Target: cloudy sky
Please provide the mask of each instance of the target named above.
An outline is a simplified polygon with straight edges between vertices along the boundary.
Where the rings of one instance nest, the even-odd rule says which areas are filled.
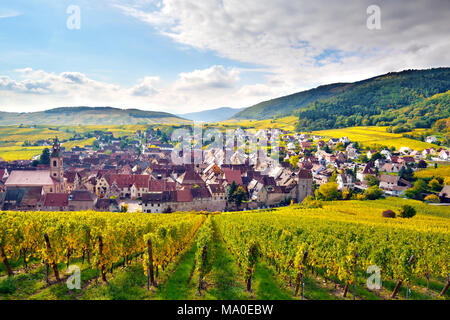
[[[334,82],[355,81],[392,71],[450,66],[450,0],[367,1],[363,0],[142,0],[1,0],[0,5],[0,110],[28,112],[63,106],[108,106],[166,111],[177,114],[221,107],[245,107],[272,98]],[[380,29],[367,28],[375,22],[371,4],[380,7]]]

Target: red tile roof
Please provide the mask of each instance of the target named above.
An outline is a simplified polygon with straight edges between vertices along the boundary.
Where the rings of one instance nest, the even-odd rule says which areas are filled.
[[[111,185],[115,182],[119,188],[128,188],[132,186],[133,184],[138,188],[147,188],[149,184],[150,175],[142,175],[120,174],[113,174],[111,175],[107,175],[106,178],[110,186]]]
[[[177,202],[192,202],[193,198],[190,189],[185,189],[181,190],[177,190]]]
[[[149,190],[150,192],[165,191],[172,191],[176,190],[176,183],[174,182],[170,182],[163,180],[149,180]]]
[[[47,207],[64,207],[68,206],[68,204],[69,194],[61,193],[49,193],[45,195],[44,206]]]
[[[226,180],[228,184],[230,184],[234,181],[237,185],[242,185],[242,179],[241,172],[238,170],[234,170],[227,168],[223,168],[224,175]]]

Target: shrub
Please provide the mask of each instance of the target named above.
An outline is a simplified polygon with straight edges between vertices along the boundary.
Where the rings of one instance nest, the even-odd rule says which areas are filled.
[[[396,217],[396,213],[394,211],[390,210],[385,210],[384,212],[383,210],[382,216],[386,218],[394,218]]]
[[[403,218],[411,218],[416,215],[416,211],[413,206],[407,205],[403,205],[401,208],[400,212],[400,216]]]
[[[366,196],[363,194],[360,193],[356,195],[356,199],[359,200],[366,200]]]
[[[341,194],[338,189],[338,184],[334,182],[329,182],[324,184],[319,187],[318,192],[319,198],[328,201],[338,200],[341,199]]]
[[[302,206],[306,208],[322,208],[322,202],[319,200],[314,199],[312,196],[307,196],[302,202]]]
[[[364,193],[367,199],[371,200],[375,200],[380,198],[383,194],[383,191],[377,186],[372,186],[368,188]]]
[[[13,294],[16,289],[16,287],[13,279],[8,277],[4,280],[0,282],[0,293],[3,294]]]
[[[440,201],[439,197],[438,196],[434,194],[429,194],[431,195],[426,196],[424,200],[427,202],[432,203],[439,203]]]

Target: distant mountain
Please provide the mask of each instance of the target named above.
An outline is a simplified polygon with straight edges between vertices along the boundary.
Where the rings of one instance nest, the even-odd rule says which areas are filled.
[[[314,130],[353,126],[358,125],[400,125],[402,120],[408,120],[412,127],[422,127],[429,124],[426,118],[419,119],[414,115],[403,116],[395,115],[391,111],[398,110],[417,103],[436,94],[447,92],[450,88],[450,68],[437,68],[425,70],[408,70],[400,72],[394,72],[361,81],[350,83],[339,83],[321,86],[310,90],[263,102],[245,109],[234,116],[235,119],[265,119],[294,114],[299,116],[299,128],[303,129]],[[434,115],[433,119],[445,117],[449,110],[440,109],[438,113]],[[409,113],[412,108],[404,111]],[[421,123],[414,125],[420,119]]]
[[[6,112],[0,112],[0,125],[39,125],[43,124],[48,125],[115,125],[138,124],[146,124],[163,123],[172,124],[185,123],[189,121],[173,114],[163,112],[147,111],[136,109],[123,109],[108,107],[62,107],[39,112],[22,113]]]
[[[214,109],[183,114],[178,115],[184,118],[195,121],[216,122],[223,121],[233,117],[236,114],[245,108],[237,109],[226,107],[221,108]]]

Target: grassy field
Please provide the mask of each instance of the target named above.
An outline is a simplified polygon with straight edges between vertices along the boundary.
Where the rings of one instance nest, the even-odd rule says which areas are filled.
[[[79,300],[127,300],[131,299],[144,300],[177,300],[181,299],[198,300],[209,299],[230,300],[238,299],[255,300],[282,300],[301,299],[294,294],[295,288],[270,262],[260,258],[256,265],[253,278],[253,290],[248,292],[244,281],[245,267],[241,265],[217,225],[220,218],[231,216],[265,215],[298,217],[299,221],[306,219],[326,220],[330,223],[364,225],[369,228],[386,227],[392,228],[392,232],[409,229],[424,233],[437,232],[443,235],[448,235],[450,214],[448,208],[428,205],[418,201],[392,198],[373,201],[344,201],[324,202],[323,208],[305,209],[297,205],[278,209],[268,212],[253,211],[242,213],[230,213],[212,216],[212,236],[213,242],[208,252],[210,267],[204,278],[204,285],[202,291],[198,292],[199,273],[195,258],[199,240],[195,237],[174,262],[160,271],[157,277],[157,286],[146,291],[146,278],[142,265],[142,257],[136,254],[126,266],[122,261],[117,262],[107,276],[108,282],[97,279],[96,265],[74,259],[70,262],[81,267],[81,289],[68,290],[64,282],[58,283],[52,281],[49,285],[45,281],[45,268],[38,259],[30,259],[28,271],[24,271],[21,259],[10,263],[16,272],[14,276],[6,277],[4,265],[0,265],[0,299]],[[353,289],[343,298],[343,282],[335,277],[326,274],[322,269],[306,272],[304,291],[306,300],[353,300]],[[419,300],[430,299],[450,299],[450,293],[440,298],[439,293],[445,283],[445,279],[441,277],[433,277],[429,283],[422,277],[412,278],[409,286],[410,292],[409,299]],[[383,288],[378,290],[369,290],[365,284],[365,278],[361,275],[356,284],[356,299],[373,300],[390,299],[390,293],[395,285],[394,281],[383,279]],[[417,210],[417,215],[411,219],[389,219],[381,218],[382,211],[388,209],[398,211],[403,204],[409,204]],[[403,300],[406,295],[406,289],[403,285],[396,299]],[[58,264],[59,270],[65,270],[65,263]]]
[[[356,141],[363,144],[365,146],[383,146],[394,147],[398,150],[402,147],[408,147],[415,150],[421,151],[424,149],[433,147],[435,148],[439,148],[439,146],[432,144],[412,139],[402,137],[402,134],[389,133],[386,131],[387,127],[377,127],[369,126],[367,127],[352,127],[337,129],[315,131],[312,133],[328,138],[340,138],[344,136],[348,137],[352,141]]]

